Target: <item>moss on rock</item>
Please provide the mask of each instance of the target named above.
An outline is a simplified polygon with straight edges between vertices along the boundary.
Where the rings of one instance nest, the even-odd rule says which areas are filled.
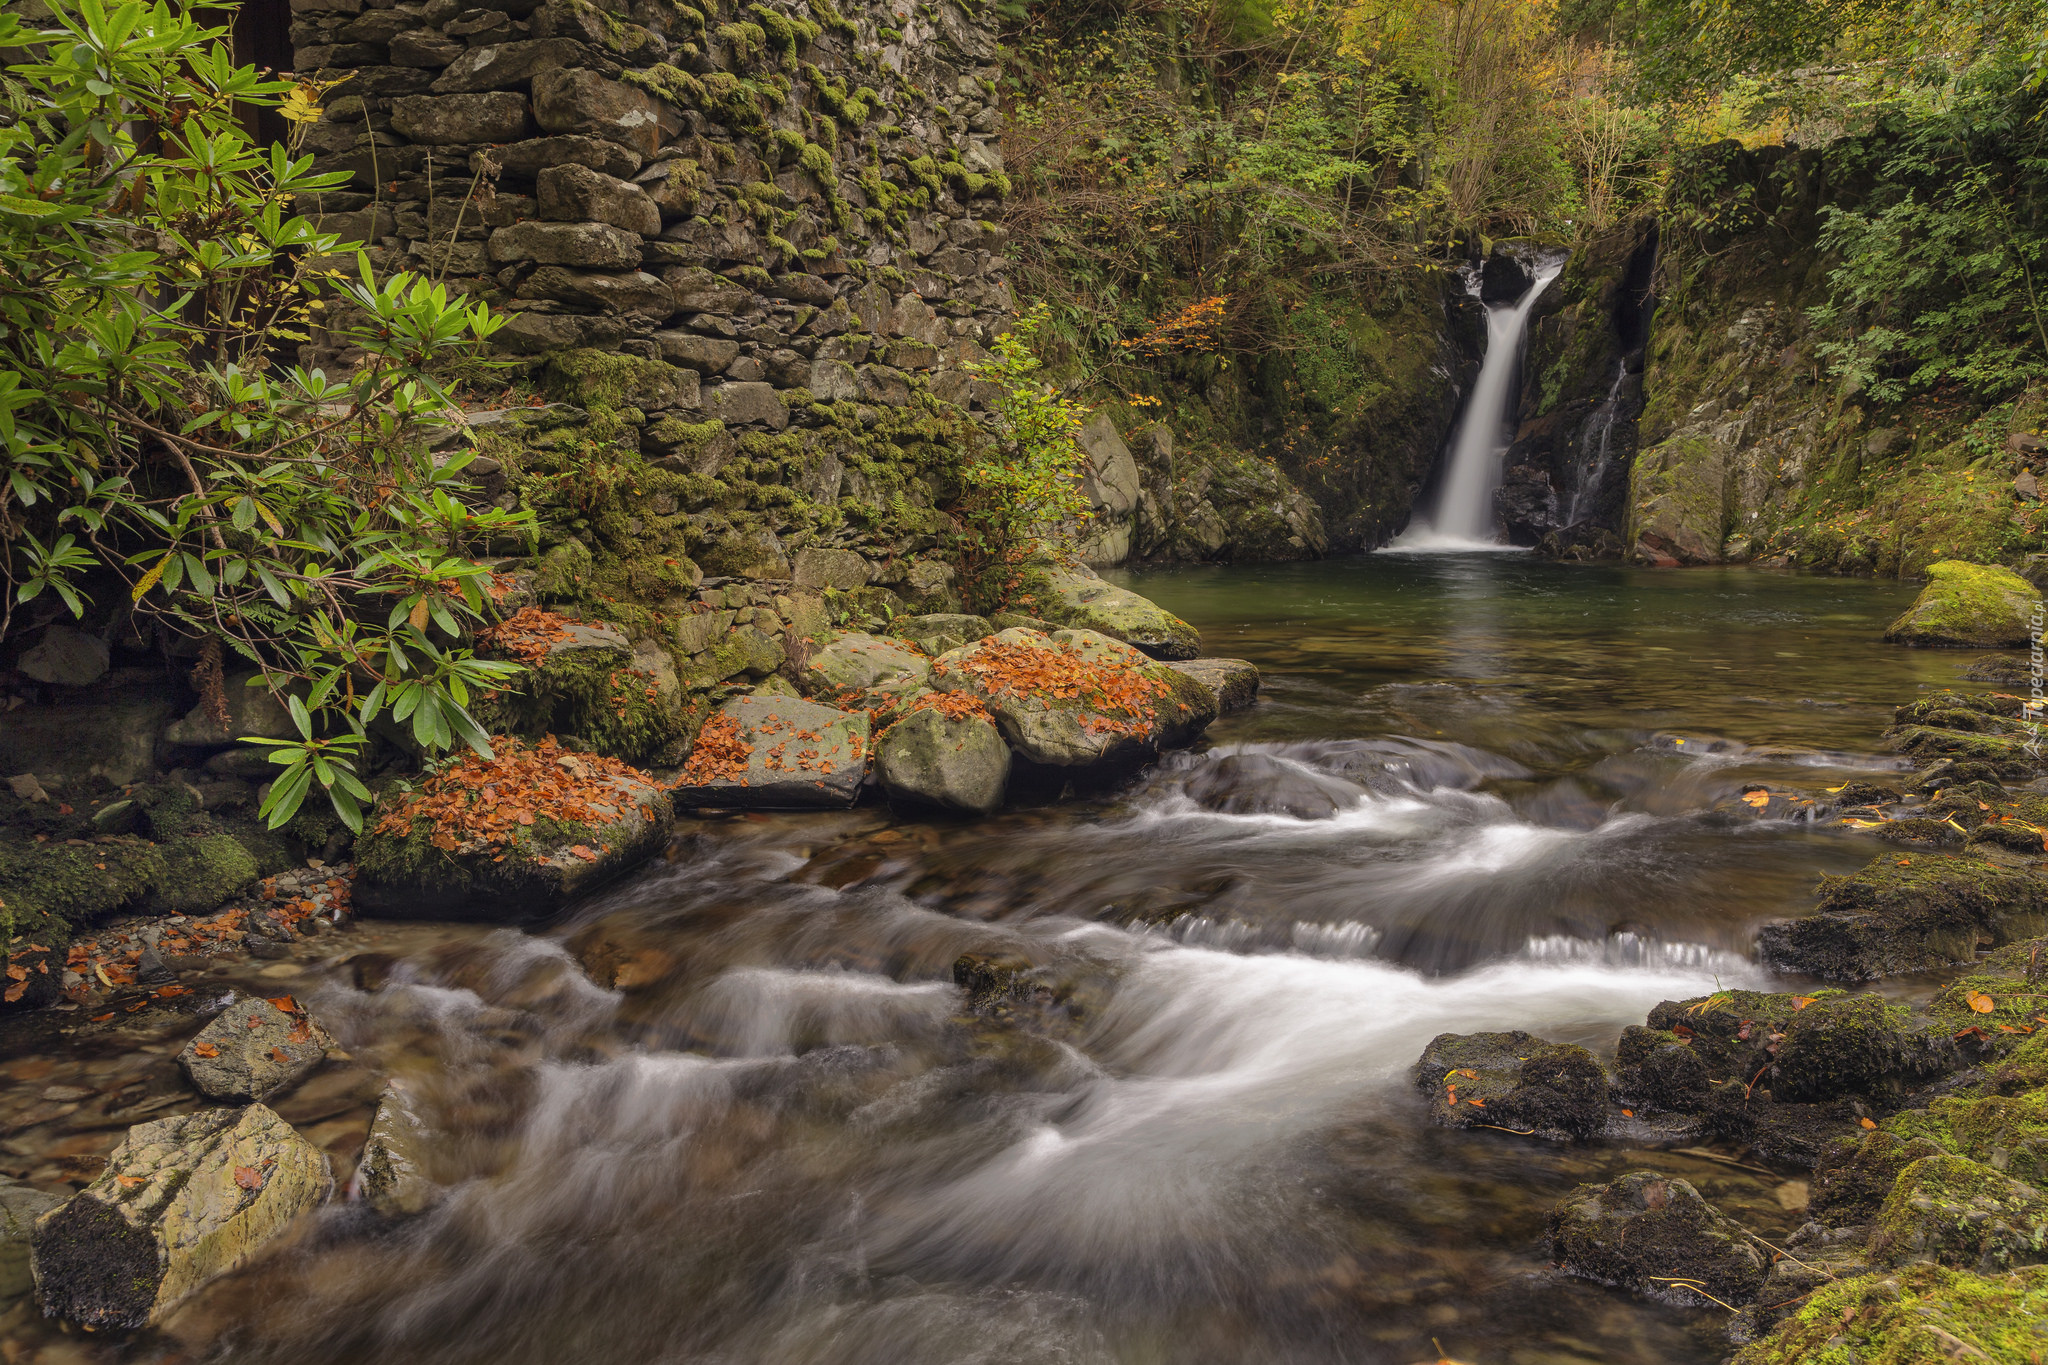
[[[1889,626],[1884,637],[1888,642],[1924,647],[1980,648],[2023,647],[2030,643],[2035,615],[2042,609],[2040,590],[2007,568],[1949,560],[1929,565],[1927,585],[1912,605]]]
[[[154,897],[154,907],[169,913],[197,914],[210,911],[254,884],[262,874],[257,858],[232,835],[215,834],[178,841],[164,849],[164,869]]]
[[[1940,1365],[1961,1359],[2024,1363],[2048,1354],[2048,1267],[2036,1267],[2011,1274],[1985,1276],[1919,1264],[1891,1273],[1873,1273],[1824,1287],[1774,1334],[1744,1347],[1730,1365]]]
[[[1870,1248],[1873,1263],[1894,1265],[1924,1260],[1984,1274],[2048,1260],[2048,1196],[1983,1164],[1960,1156],[1942,1155],[1923,1158],[1906,1166],[1878,1213]]]
[[[1765,926],[1759,936],[1759,954],[1773,966],[1839,980],[1865,980],[1970,961],[1980,943],[2001,944],[2042,933],[2048,926],[2048,882],[2032,873],[1976,857],[1917,853],[1907,858],[1887,853],[1850,877],[1823,877],[1818,912],[1809,918]]]

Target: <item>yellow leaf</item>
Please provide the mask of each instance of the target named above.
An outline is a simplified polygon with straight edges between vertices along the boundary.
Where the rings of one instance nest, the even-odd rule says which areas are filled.
[[[1761,810],[1768,806],[1772,795],[1767,791],[1759,790],[1746,793],[1742,796],[1742,800],[1756,809]]]
[[[423,596],[417,601],[409,614],[409,623],[414,629],[424,630],[429,618],[429,607],[427,599]]]
[[[1807,996],[1793,996],[1792,1001],[1795,1012],[1803,1009],[1813,1003],[1817,997]]]
[[[134,586],[131,596],[132,602],[139,602],[161,579],[173,555],[167,552]]]
[[[1996,1007],[1995,1000],[1987,994],[1972,990],[1965,995],[1968,1006],[1974,1012],[1982,1014],[1990,1014]]]

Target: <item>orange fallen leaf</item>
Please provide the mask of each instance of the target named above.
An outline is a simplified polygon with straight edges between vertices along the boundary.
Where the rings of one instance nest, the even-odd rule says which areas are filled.
[[[1985,1014],[1992,1013],[1996,1007],[1995,1000],[1987,994],[1973,990],[1967,993],[1966,1000],[1970,1009],[1976,1013]]]
[[[123,1175],[116,1177],[118,1183],[125,1188],[137,1188],[147,1183],[145,1177]]]
[[[269,1053],[270,1060],[280,1063],[289,1063],[293,1058],[280,1046],[274,1046]]]
[[[279,997],[269,998],[268,1002],[280,1010],[287,1013],[296,1013],[299,1007],[294,997],[290,995],[285,995]]]
[[[1859,1118],[1859,1125],[1866,1130],[1871,1130],[1877,1127],[1876,1123],[1867,1117]]]
[[[1817,997],[1805,996],[1796,996],[1791,999],[1795,1012],[1813,1004]]]
[[[220,1055],[218,1047],[212,1044],[200,1043],[194,1045],[193,1050],[195,1056],[206,1058],[216,1058]]]
[[[244,1190],[261,1190],[265,1182],[261,1171],[253,1167],[237,1166],[234,1172],[235,1183]]]
[[[1760,790],[1743,794],[1741,799],[1746,803],[1759,810],[1766,808],[1770,803],[1771,795],[1768,791]]]

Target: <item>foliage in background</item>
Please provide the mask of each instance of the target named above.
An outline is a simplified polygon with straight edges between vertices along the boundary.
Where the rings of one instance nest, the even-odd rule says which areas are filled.
[[[971,576],[1016,564],[1049,548],[1064,528],[1085,519],[1090,508],[1078,482],[1087,458],[1075,439],[1088,411],[1046,380],[1033,346],[1046,321],[1046,309],[1042,304],[1020,316],[996,342],[990,359],[969,367],[979,379],[996,387],[990,406],[995,442],[962,467],[964,543]]]
[[[245,658],[288,703],[300,738],[271,746],[281,770],[263,810],[280,825],[317,783],[352,827],[368,794],[354,769],[375,724],[388,718],[418,750],[490,749],[467,707],[478,690],[504,683],[514,666],[476,659],[464,639],[487,609],[487,574],[463,548],[519,529],[519,518],[479,504],[461,453],[438,462],[428,447],[432,424],[460,420],[446,378],[498,324],[430,282],[404,273],[373,279],[365,261],[291,211],[292,198],[336,185],[289,146],[254,146],[239,119],[244,110],[277,105],[296,123],[317,117],[316,92],[234,65],[223,33],[164,3],[47,0],[48,20],[29,30],[19,9],[0,13],[0,45],[9,55],[0,105],[0,565],[6,589],[0,636],[23,606],[50,596],[73,616],[133,616],[186,641],[199,657],[202,692],[224,720],[223,651]],[[354,361],[344,374],[289,363],[310,314],[332,301],[348,315],[335,340]]]

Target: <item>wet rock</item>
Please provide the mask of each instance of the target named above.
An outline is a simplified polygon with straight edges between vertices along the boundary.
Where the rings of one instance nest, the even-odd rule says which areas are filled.
[[[1551,1042],[1521,1031],[1465,1035],[1441,1034],[1428,1045],[1412,1072],[1415,1085],[1429,1095],[1431,1121],[1447,1127],[1491,1126],[1558,1139],[1585,1139],[1598,1133],[1605,1127],[1608,1082],[1599,1064],[1585,1048]]]
[[[1889,642],[1924,647],[1982,648],[2020,648],[2030,644],[2035,614],[2041,610],[2041,593],[2035,586],[2006,568],[1944,560],[1927,568],[1928,584],[1910,607],[1888,627],[1884,638]]]
[[[984,617],[954,613],[934,613],[897,619],[892,624],[900,637],[915,642],[930,655],[937,656],[996,634],[996,627]]]
[[[1694,1284],[1725,1303],[1738,1305],[1753,1301],[1764,1280],[1768,1260],[1743,1227],[1706,1202],[1688,1181],[1650,1171],[1632,1171],[1605,1185],[1581,1185],[1552,1209],[1548,1231],[1551,1257],[1570,1274],[1690,1306],[1706,1302],[1683,1285]]]
[[[1764,926],[1758,937],[1759,955],[1773,967],[1839,980],[1860,981],[1970,961],[1980,944],[1996,945],[2043,933],[2048,927],[2048,882],[2028,872],[1968,856],[1916,854],[1907,859],[1888,853],[1849,877],[1824,877],[1818,912],[1809,918]]]
[[[266,1099],[288,1089],[321,1064],[331,1040],[300,1011],[288,1012],[271,1001],[236,992],[222,1011],[186,1045],[177,1060],[196,1089],[211,1098],[232,1103]]]
[[[1690,1001],[1660,1003],[1648,1016],[1650,1038],[1629,1032],[1616,1064],[1627,1067],[1666,1038],[1688,1050],[1699,1063],[1699,1075],[1711,1082],[1735,1082],[1766,1093],[1779,1102],[1806,1103],[1852,1096],[1883,1099],[1905,1085],[1958,1063],[1951,1040],[1923,1020],[1875,995],[1824,992],[1809,996],[1745,991],[1725,991]]]
[[[1188,797],[1203,808],[1225,814],[1275,814],[1300,819],[1325,819],[1359,804],[1366,791],[1352,782],[1319,771],[1300,762],[1260,752],[1245,752],[1198,759],[1183,788]]]
[[[1226,714],[1249,707],[1256,699],[1261,680],[1257,667],[1248,661],[1222,658],[1198,658],[1172,662],[1169,666],[1191,678],[1209,690],[1216,701],[1219,714]]]
[[[1510,304],[1520,299],[1535,282],[1527,265],[1507,243],[1497,243],[1485,259],[1480,271],[1480,297],[1484,304]]]
[[[1062,630],[1048,636],[1028,629],[1012,629],[942,656],[933,663],[931,682],[937,690],[966,692],[980,701],[994,717],[1006,741],[1021,757],[1045,766],[1076,768],[1132,761],[1159,750],[1186,744],[1215,718],[1214,703],[1206,689],[1168,667],[1155,664],[1132,647],[1089,630]]]
[[[419,1118],[405,1089],[393,1081],[384,1088],[356,1172],[357,1191],[373,1208],[386,1217],[405,1217],[423,1212],[437,1202],[442,1191],[426,1174],[431,1135]]]
[[[163,737],[166,743],[180,746],[214,749],[231,747],[244,737],[275,739],[295,738],[298,734],[286,707],[263,683],[259,674],[245,673],[228,677],[222,690],[225,719],[203,701],[165,731]]]
[[[1056,566],[1043,570],[1045,592],[1036,606],[1041,616],[1053,624],[1092,631],[1129,644],[1155,658],[1165,660],[1189,660],[1200,654],[1200,635],[1187,623],[1139,595],[1109,583],[1088,569]]]
[[[807,696],[849,702],[872,693],[888,696],[906,696],[923,688],[932,668],[930,659],[894,642],[856,632],[836,635],[810,655],[798,680],[800,688]]]
[[[918,708],[884,732],[876,746],[876,770],[883,789],[897,799],[978,814],[988,814],[1001,806],[1008,785],[1012,754],[993,721],[971,716],[952,718],[933,708]]]
[[[1851,1234],[1845,1242],[1830,1242],[1828,1232],[1810,1223],[1783,1244],[1787,1253],[1772,1262],[1752,1304],[1731,1320],[1728,1329],[1729,1340],[1738,1343],[1754,1340],[1767,1334],[1779,1322],[1796,1313],[1816,1292],[1870,1271],[1861,1237]]]
[[[542,812],[531,824],[512,823],[499,837],[437,847],[434,823],[415,815],[405,794],[386,794],[372,811],[356,847],[356,877],[352,902],[358,913],[403,918],[514,921],[551,915],[576,898],[638,867],[665,844],[674,819],[668,795],[657,782],[621,764],[612,769],[570,754],[555,759],[576,777],[591,818],[559,821]]]
[[[1617,1100],[1636,1109],[1688,1113],[1705,1105],[1715,1080],[1703,1054],[1692,1046],[1692,1039],[1664,1029],[1628,1026],[1617,1044],[1615,1090]]]
[[[870,746],[870,724],[868,716],[801,699],[747,696],[730,700],[706,723],[674,793],[679,805],[736,808],[803,808],[851,806],[865,777]]]
[[[1806,1166],[1814,1165],[1837,1141],[1860,1133],[1868,1116],[1866,1106],[1855,1100],[1843,1099],[1820,1103],[1775,1102],[1765,1091],[1734,1080],[1715,1086],[1701,1114],[1710,1133],[1746,1149],[1767,1160]]]
[[[66,1202],[63,1197],[0,1175],[0,1306],[28,1292],[34,1286],[30,1270],[30,1244],[32,1228],[37,1219]]]
[[[327,1158],[267,1107],[256,1104],[240,1109],[215,1109],[135,1126],[109,1157],[104,1172],[64,1206],[40,1219],[32,1235],[33,1267],[40,1301],[47,1314],[99,1329],[132,1329],[148,1325],[211,1280],[245,1263],[298,1218],[326,1200],[332,1184]]]
[[[40,682],[59,686],[82,687],[97,681],[108,672],[110,657],[108,643],[98,637],[62,624],[53,624],[45,629],[38,641],[20,654],[14,667],[23,675]]]
[[[1906,1138],[1882,1129],[1840,1139],[1828,1145],[1817,1162],[1810,1186],[1808,1216],[1819,1222],[1829,1224],[1862,1224],[1871,1220],[1889,1197],[1901,1173],[1916,1160],[1943,1154],[1942,1146],[1922,1138]]]
[[[1878,1213],[1869,1251],[1874,1264],[1885,1265],[1924,1261],[1985,1273],[2048,1261],[2048,1195],[1964,1157],[1944,1155],[1923,1158],[1906,1166]]]

